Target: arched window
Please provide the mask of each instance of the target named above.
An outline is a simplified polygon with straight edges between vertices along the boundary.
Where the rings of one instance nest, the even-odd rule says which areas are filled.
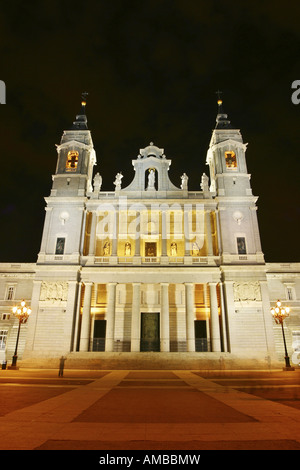
[[[76,171],[78,163],[78,161],[79,153],[76,151],[69,151],[67,156],[66,167],[67,171]]]
[[[235,152],[231,151],[226,151],[225,154],[226,167],[229,168],[237,168],[237,160]]]

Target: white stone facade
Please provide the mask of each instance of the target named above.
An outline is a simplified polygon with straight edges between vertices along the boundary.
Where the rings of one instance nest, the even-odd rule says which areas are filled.
[[[257,197],[252,194],[245,156],[246,148],[239,130],[233,129],[220,106],[207,155],[210,177],[199,175],[200,189],[193,192],[188,186],[188,176],[184,173],[177,185],[170,181],[168,173],[171,162],[162,149],[152,144],[140,150],[136,159],[132,161],[135,173],[132,183],[122,189],[122,173],[116,175],[111,193],[102,191],[101,167],[93,179],[93,168],[96,163],[96,157],[84,110],[76,119],[72,129],[64,132],[61,143],[57,146],[58,162],[50,196],[46,198],[46,214],[41,247],[36,265],[0,265],[0,305],[4,318],[0,322],[0,330],[8,332],[2,342],[2,356],[8,358],[12,351],[14,319],[5,320],[15,302],[24,298],[31,304],[32,312],[29,322],[23,329],[23,341],[19,349],[24,361],[37,358],[57,358],[61,355],[99,353],[142,353],[149,351],[182,355],[211,353],[211,357],[232,356],[250,360],[275,361],[283,356],[282,339],[270,313],[270,306],[279,298],[291,307],[291,315],[286,321],[287,343],[294,364],[298,361],[298,343],[300,336],[300,266],[296,263],[286,265],[266,264],[262,252],[256,212]],[[13,298],[8,293],[9,285],[15,286]]]

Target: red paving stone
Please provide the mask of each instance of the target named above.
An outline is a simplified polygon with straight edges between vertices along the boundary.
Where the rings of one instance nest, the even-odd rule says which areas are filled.
[[[107,441],[103,442],[97,441],[88,441],[84,440],[80,441],[61,441],[49,440],[35,450],[87,450],[118,450],[161,450],[165,451],[184,450],[300,450],[300,443],[292,440],[279,440],[273,441],[267,440],[259,441],[255,440],[247,441],[187,441],[183,442],[173,441],[128,441],[124,442],[114,441]]]
[[[0,416],[4,416],[13,411],[18,410],[57,396],[70,391],[70,388],[65,387],[59,388],[41,387],[30,387],[21,385],[17,387],[12,385],[0,385]]]
[[[209,422],[213,423],[238,422],[244,422],[255,421],[254,419],[241,413],[198,390],[191,388],[185,389],[184,387],[168,389],[162,388],[151,388],[151,380],[147,385],[139,390],[135,388],[127,389],[114,389],[104,396],[84,412],[77,417],[74,421],[87,422],[100,422],[111,423],[115,422],[146,423],[168,423]]]
[[[244,373],[212,375],[203,380],[201,372],[180,371],[66,371],[64,378],[57,379],[57,372],[37,371],[21,371],[0,376],[0,449],[83,450],[281,450],[300,450],[300,416],[297,407],[288,403],[299,403],[298,399],[300,370],[295,375],[255,373],[247,377]],[[289,404],[283,407],[281,403]]]

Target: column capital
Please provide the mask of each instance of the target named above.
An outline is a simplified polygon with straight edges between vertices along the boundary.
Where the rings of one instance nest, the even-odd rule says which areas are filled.
[[[217,286],[219,282],[220,281],[212,281],[208,282],[208,285],[214,287],[212,286]]]
[[[94,282],[90,281],[82,281],[85,286],[90,286],[88,287],[93,286]]]
[[[169,283],[165,282],[161,282],[160,285],[161,286],[169,286]]]

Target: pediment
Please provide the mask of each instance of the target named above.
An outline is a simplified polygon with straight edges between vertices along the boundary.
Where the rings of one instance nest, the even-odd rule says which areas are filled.
[[[88,145],[74,139],[69,141],[68,141],[61,144],[56,144],[56,148],[58,153],[61,149],[73,147],[72,148],[88,149],[88,150],[92,148],[92,145]]]

